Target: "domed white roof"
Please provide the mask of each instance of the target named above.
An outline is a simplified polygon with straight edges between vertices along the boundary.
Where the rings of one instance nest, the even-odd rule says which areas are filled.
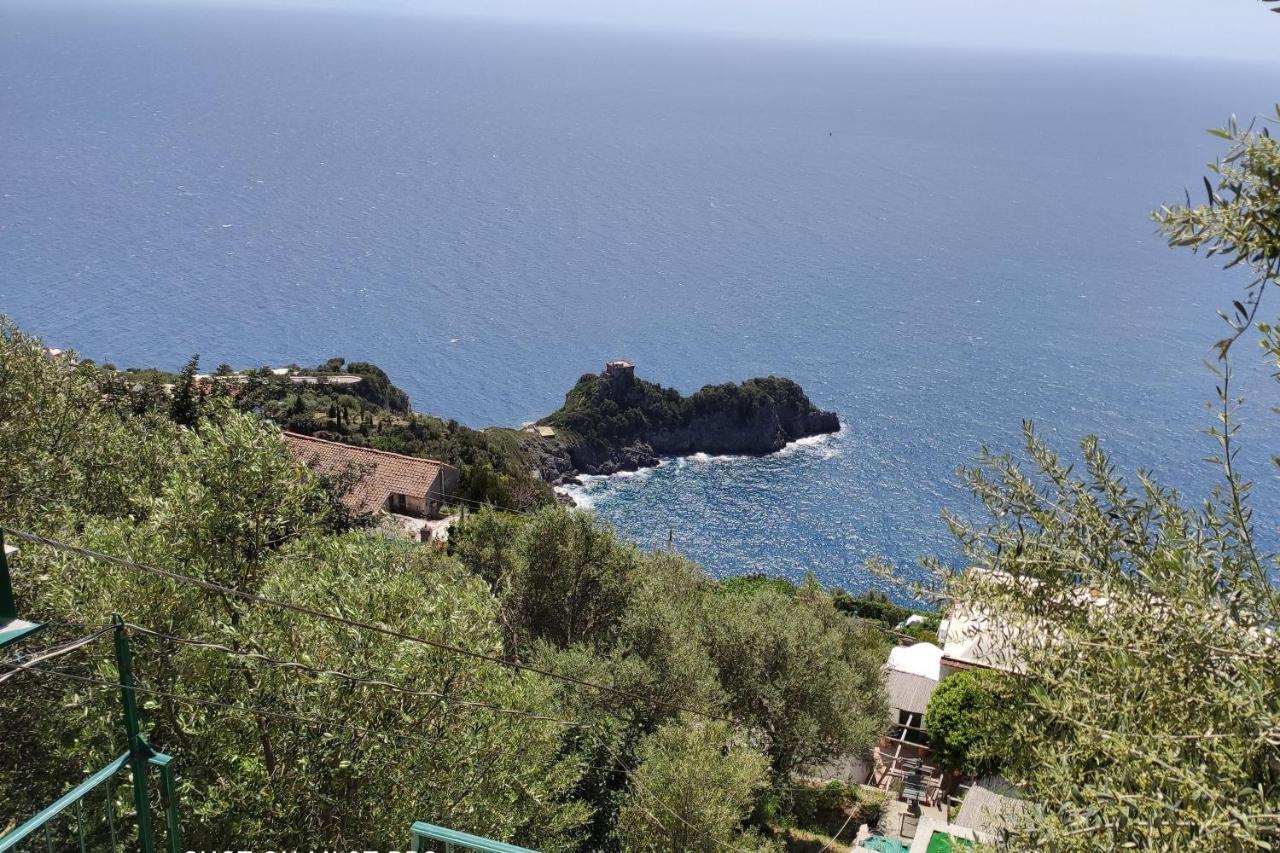
[[[917,675],[936,680],[940,678],[940,661],[944,650],[931,643],[920,642],[909,646],[897,646],[891,650],[887,664],[888,668],[901,672]]]

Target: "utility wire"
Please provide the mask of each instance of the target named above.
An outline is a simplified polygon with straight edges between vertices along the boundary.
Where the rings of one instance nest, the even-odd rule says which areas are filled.
[[[138,693],[158,696],[197,707],[209,707],[237,712],[251,716],[270,718],[316,726],[347,729],[363,735],[377,734],[382,731],[344,722],[289,714],[257,707],[237,705],[216,700],[199,698],[135,685],[134,690]],[[121,689],[118,683],[28,665],[25,670],[41,675],[49,675],[112,690]],[[570,720],[564,720],[516,711],[517,715],[540,720],[551,720],[569,725],[579,726],[587,724]],[[420,736],[406,734],[402,736],[417,742],[438,746],[438,741]],[[583,765],[581,769],[608,772],[616,770],[616,766]]]
[[[34,664],[60,657],[78,649],[88,644],[104,634],[112,630],[113,625],[107,625],[93,633],[83,637],[52,647],[44,652],[36,654],[30,657],[21,656],[11,661],[7,661],[0,665],[10,668],[10,671],[0,675],[0,684],[23,671],[34,669]]]
[[[590,689],[658,707],[662,707],[729,724],[740,730],[744,723],[714,713],[643,695],[567,675],[518,662],[510,661],[481,652],[477,652],[409,634],[382,626],[321,611],[248,593],[219,584],[151,566],[91,549],[11,528],[4,528],[4,532],[16,539],[21,539],[27,542],[65,551],[81,556],[140,571],[215,592],[223,593],[243,600],[298,613],[359,630],[367,630],[428,647],[505,667],[509,669],[528,672],[568,684]],[[530,712],[507,708],[506,712],[515,715],[529,715]],[[441,702],[461,703],[445,696]],[[335,678],[354,677],[334,672]],[[548,719],[568,725],[570,721]],[[498,707],[489,709],[499,713]],[[873,622],[883,628],[880,622]],[[585,725],[578,722],[572,725]],[[875,621],[860,619],[869,622]]]
[[[167,634],[130,622],[125,622],[127,627],[140,633],[178,644],[212,650],[228,655],[250,659],[273,667],[300,671],[317,676],[333,677],[353,684],[383,689],[406,695],[438,699],[451,705],[480,708],[507,715],[520,716],[568,725],[586,725],[578,722],[480,701],[455,699],[441,692],[408,688],[388,681],[363,677],[336,670],[314,667],[297,661],[274,658],[255,652],[250,652],[215,643]]]
[[[135,685],[132,689],[137,693],[157,696],[197,707],[206,707],[237,712],[250,716],[270,718],[322,727],[347,729],[363,735],[376,734],[382,731],[340,721],[290,714],[258,707],[239,705]],[[27,664],[6,663],[0,665],[14,668],[19,671],[60,678],[114,691],[122,688],[119,683],[96,678],[68,673]],[[615,760],[616,764],[607,766],[591,764],[582,765],[582,771],[613,772],[619,769],[639,788],[632,776],[634,769],[627,766],[613,749],[602,743]],[[512,709],[501,709],[516,715],[544,721],[553,721],[574,726],[586,726],[583,722],[553,718]],[[405,734],[408,739],[437,746],[439,742],[421,736]],[[98,636],[115,627],[107,626]],[[476,703],[453,702],[459,705],[471,705]],[[697,830],[686,822],[682,821],[692,829]],[[659,800],[660,804],[669,809]]]
[[[278,719],[328,729],[346,729],[366,736],[384,733],[385,729],[373,729],[348,722],[290,714],[253,706],[247,706],[138,686],[131,689],[140,694],[147,694],[198,707],[209,707],[232,711],[252,716]],[[121,685],[115,682],[27,665],[23,670],[43,675],[47,675],[116,690],[121,689]],[[419,735],[403,734],[408,739],[438,746],[439,742]],[[560,721],[572,725],[578,725],[571,721]]]
[[[584,722],[564,719],[484,702],[454,699],[443,693],[408,688],[386,681],[364,678],[336,670],[317,668],[295,661],[276,659],[259,653],[242,651],[223,645],[164,633],[130,622],[124,622],[127,629],[162,640],[245,658],[283,669],[292,669],[319,676],[331,676],[355,684],[380,688],[403,694],[438,699],[442,705],[483,709],[500,714],[571,726],[588,726]],[[24,657],[0,663],[10,671],[0,674],[0,683],[24,672],[48,675],[92,685],[96,687],[117,689],[120,685],[104,680],[46,669],[34,665],[71,653],[115,629],[116,625],[108,624],[88,635],[55,646],[28,659]],[[139,693],[155,695],[189,705],[210,707],[252,715],[320,726],[340,727],[368,735],[372,730],[352,724],[318,718],[307,717],[194,697],[135,685],[133,689]],[[704,831],[691,824],[659,798],[652,795],[635,779],[635,769],[628,766],[621,756],[606,743],[601,743],[616,763],[612,768],[589,764],[583,770],[610,771],[619,768],[640,793],[645,794],[690,830],[706,835]],[[636,803],[664,832],[668,831],[659,818],[641,804]],[[830,847],[849,824],[850,816],[821,853]],[[706,836],[719,846],[732,850],[733,846]],[[427,742],[424,738],[409,736],[413,740]]]
[[[498,512],[522,515],[532,515],[531,511],[522,509],[502,508],[491,502],[484,502],[455,495],[448,495],[442,492],[428,490],[427,497],[435,496],[440,498],[442,503],[446,505],[451,503],[460,502],[471,505],[479,509],[490,508]]]
[[[293,612],[352,628],[376,633],[516,670],[540,675],[560,682],[609,694],[658,707],[663,707],[739,726],[738,721],[710,712],[604,685],[537,667],[470,650],[385,627],[242,591],[213,582],[184,575],[12,528],[3,528],[13,538],[136,570],[237,598],[250,602]]]
[[[849,813],[844,823],[840,828],[817,853],[824,853],[833,848],[840,836],[848,826],[853,817],[853,813]]]

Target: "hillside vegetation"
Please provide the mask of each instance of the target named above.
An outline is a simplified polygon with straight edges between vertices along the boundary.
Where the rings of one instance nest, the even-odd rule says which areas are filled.
[[[1019,456],[984,453],[976,467],[961,473],[982,511],[948,518],[963,552],[963,573],[933,561],[948,606],[990,616],[990,644],[1005,648],[1018,667],[1015,677],[961,681],[942,695],[933,723],[949,718],[953,734],[938,744],[951,762],[985,771],[997,760],[1033,805],[1003,844],[1017,850],[1273,850],[1280,846],[1280,587],[1280,564],[1258,544],[1257,525],[1275,526],[1276,518],[1256,518],[1251,508],[1252,485],[1240,468],[1240,403],[1232,366],[1240,343],[1256,337],[1275,369],[1280,369],[1280,327],[1259,321],[1266,293],[1280,283],[1280,143],[1265,130],[1239,126],[1234,120],[1214,132],[1231,146],[1206,183],[1207,203],[1164,207],[1154,216],[1172,246],[1201,250],[1246,274],[1244,289],[1228,310],[1205,391],[1213,394],[1206,449],[1221,478],[1201,501],[1191,500],[1142,473],[1124,479],[1094,436],[1082,440],[1076,460],[1062,459],[1028,423]]]
[[[182,408],[178,421],[192,426],[214,400],[224,400],[237,410],[267,417],[283,429],[343,443],[442,461],[460,469],[458,498],[466,504],[490,504],[499,508],[522,511],[554,503],[552,489],[536,475],[524,446],[530,437],[516,430],[496,428],[476,430],[454,421],[412,411],[408,395],[377,365],[334,358],[314,368],[293,368],[297,376],[360,376],[361,382],[346,384],[301,384],[262,368],[244,372],[242,381],[225,381],[233,372],[229,366],[221,365],[210,380],[196,380],[197,359],[193,358],[178,375],[151,369],[116,372],[107,364],[98,376],[102,389],[137,414],[149,409],[168,413]]]
[[[749,423],[759,410],[771,406],[798,411],[816,411],[800,386],[792,380],[775,377],[749,379],[743,382],[708,385],[686,398],[678,391],[640,378],[621,386],[610,384],[606,376],[585,373],[568,393],[564,406],[543,420],[584,441],[602,440],[624,442],[665,430],[672,431],[690,426],[695,420],[725,413],[743,423]]]
[[[882,634],[845,616],[818,585],[726,595],[694,565],[673,553],[643,553],[587,514],[550,506],[527,516],[481,511],[455,532],[449,551],[378,538],[340,509],[342,483],[323,480],[290,459],[277,425],[218,395],[202,398],[192,426],[180,394],[165,408],[101,392],[112,371],[45,355],[40,343],[0,320],[0,523],[248,593],[357,619],[493,659],[482,660],[257,604],[45,546],[25,544],[12,565],[22,613],[51,623],[38,644],[47,646],[92,632],[117,613],[152,632],[220,647],[192,645],[131,629],[145,728],[152,742],[176,758],[186,848],[221,849],[225,842],[305,848],[320,837],[343,849],[401,848],[410,822],[424,820],[549,851],[670,850],[731,845],[741,849],[775,849],[760,818],[792,803],[791,768],[870,747],[885,717],[879,667],[886,650]],[[0,795],[6,818],[31,815],[119,751],[118,694],[91,684],[115,679],[109,639],[7,680],[0,697]],[[676,841],[654,828],[674,815],[683,829]],[[394,685],[353,682],[316,669]]]
[[[780,850],[774,819],[827,823],[850,796],[840,787],[796,792],[795,768],[868,749],[885,722],[883,632],[845,611],[888,625],[902,614],[882,601],[756,577],[716,584],[678,554],[641,552],[589,515],[551,506],[526,515],[481,511],[455,531],[448,552],[373,537],[341,509],[342,482],[321,479],[289,458],[276,424],[250,394],[203,396],[183,377],[171,397],[113,371],[46,354],[39,343],[0,319],[0,522],[219,586],[211,590],[45,545],[25,544],[14,565],[20,613],[47,622],[44,648],[91,634],[116,612],[131,622],[147,735],[177,760],[186,847],[221,850],[227,843],[308,849],[318,837],[335,849],[398,848],[411,821],[424,820],[549,851]],[[1081,441],[1078,463],[1063,460],[1027,424],[1021,456],[986,453],[962,478],[977,500],[969,516],[947,516],[964,556],[955,566],[929,558],[943,606],[981,616],[1011,664],[1004,676],[957,676],[930,707],[933,744],[948,763],[982,773],[999,767],[1028,803],[998,843],[1011,850],[1274,850],[1280,843],[1280,595],[1277,558],[1258,545],[1250,482],[1241,472],[1232,361],[1240,341],[1254,338],[1280,371],[1280,326],[1260,322],[1264,294],[1280,281],[1280,145],[1271,135],[1232,122],[1216,133],[1232,146],[1207,185],[1208,202],[1162,208],[1156,219],[1172,245],[1218,255],[1251,275],[1215,347],[1211,462],[1222,474],[1217,489],[1195,503],[1142,473],[1125,481],[1093,436]],[[31,815],[121,748],[111,650],[100,640],[25,673],[7,663],[0,706],[0,795],[6,815]],[[679,433],[698,420],[693,404],[649,387],[604,389],[586,376],[553,421],[579,447]],[[241,600],[228,589],[376,623],[408,640]],[[718,419],[740,418],[736,402],[741,389],[713,402]],[[306,397],[285,411],[317,417]]]

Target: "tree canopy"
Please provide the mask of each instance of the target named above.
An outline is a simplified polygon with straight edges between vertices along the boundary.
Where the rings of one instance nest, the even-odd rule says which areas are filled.
[[[941,682],[929,700],[924,721],[933,757],[941,766],[977,777],[999,771],[1002,764],[1005,732],[1004,719],[1008,715],[1001,689],[1003,679],[999,673],[985,670],[970,670],[954,674]]]
[[[23,614],[50,622],[48,643],[86,634],[119,613],[130,625],[144,724],[151,740],[176,758],[186,846],[211,849],[228,841],[303,847],[322,837],[337,845],[402,847],[409,824],[418,819],[550,851],[620,850],[644,836],[643,810],[662,809],[642,785],[697,827],[701,841],[755,838],[747,826],[765,787],[780,783],[793,757],[867,748],[879,719],[881,638],[842,615],[816,587],[792,593],[783,613],[752,626],[772,604],[751,593],[725,594],[693,564],[674,554],[643,552],[588,514],[552,506],[524,516],[483,510],[458,527],[449,551],[378,537],[336,499],[345,484],[318,476],[290,456],[277,426],[226,394],[196,393],[175,412],[159,376],[143,380],[45,351],[39,342],[0,319],[0,523],[244,593],[380,625],[427,642],[407,642],[41,545],[23,545],[13,573]],[[118,751],[117,693],[94,685],[115,680],[109,644],[97,641],[40,672],[14,674],[0,693],[0,762],[0,799],[14,816],[31,815]],[[776,672],[731,666],[731,643],[744,638],[774,648]],[[698,803],[676,802],[666,779],[693,772],[704,798]],[[828,682],[803,663],[807,655],[835,655]],[[869,693],[861,706],[846,703],[851,682]]]
[[[1280,148],[1266,129],[1242,128],[1234,121],[1214,133],[1230,142],[1227,154],[1205,181],[1206,203],[1164,207],[1154,215],[1172,245],[1220,256],[1252,273],[1241,296],[1224,315],[1229,334],[1217,343],[1215,422],[1207,431],[1217,446],[1210,459],[1223,473],[1218,487],[1202,502],[1193,503],[1141,471],[1131,482],[1121,477],[1093,436],[1082,441],[1079,467],[1063,460],[1027,424],[1022,457],[987,453],[963,478],[984,509],[981,518],[949,517],[969,570],[957,573],[935,562],[951,607],[983,613],[1016,664],[1016,674],[1000,682],[1004,702],[1011,709],[1000,744],[1009,775],[1037,806],[1024,814],[1006,843],[1015,849],[1273,849],[1280,840],[1280,683],[1275,632],[1280,620],[1275,557],[1261,552],[1255,537],[1249,483],[1238,470],[1237,398],[1230,391],[1232,347],[1252,328],[1260,329],[1262,347],[1280,364],[1275,326],[1260,323],[1263,297],[1280,273]],[[942,731],[944,752],[953,732]],[[939,702],[953,699],[939,687]]]

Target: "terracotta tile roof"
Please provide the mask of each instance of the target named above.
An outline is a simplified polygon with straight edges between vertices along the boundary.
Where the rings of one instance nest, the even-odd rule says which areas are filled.
[[[375,512],[384,509],[389,496],[395,493],[423,498],[433,487],[438,489],[437,479],[442,469],[452,467],[436,461],[339,443],[285,431],[283,437],[292,454],[301,462],[324,473],[335,474],[354,468],[360,473],[360,480],[343,500],[348,507],[356,511]]]

